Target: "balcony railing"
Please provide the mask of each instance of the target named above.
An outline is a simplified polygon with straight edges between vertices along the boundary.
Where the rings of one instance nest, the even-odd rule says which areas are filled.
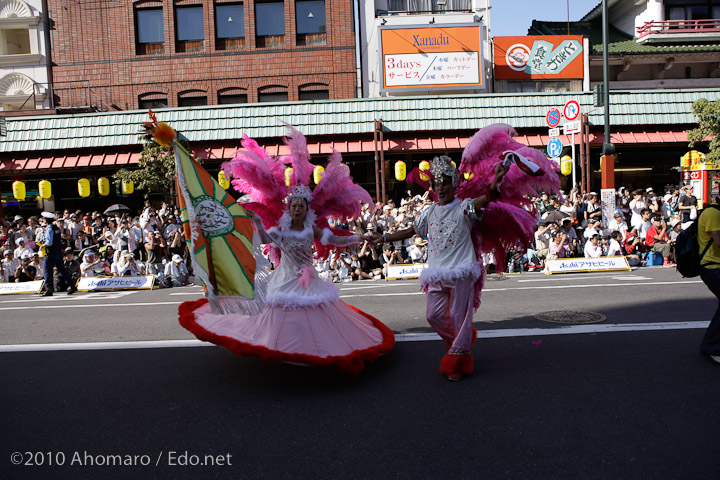
[[[452,12],[467,12],[472,10],[471,5],[471,0],[389,0],[388,7],[388,13],[412,13],[416,14],[429,13]]]
[[[643,25],[637,28],[638,39],[642,39],[649,35],[664,35],[689,34],[720,33],[720,19],[710,19],[706,20],[672,20],[647,22]]]

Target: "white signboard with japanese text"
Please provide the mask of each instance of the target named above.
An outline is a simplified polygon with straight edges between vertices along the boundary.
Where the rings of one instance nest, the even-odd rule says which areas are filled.
[[[37,293],[41,291],[43,286],[44,280],[38,280],[36,281],[25,282],[11,283],[0,283],[0,295],[9,294],[34,293]]]
[[[389,265],[387,268],[386,280],[407,279],[419,278],[420,274],[423,269],[427,268],[428,264],[424,263],[422,264],[407,264]]]
[[[614,219],[614,217],[616,210],[616,197],[614,189],[602,189],[601,192],[602,224],[606,229],[608,226],[610,221]]]
[[[152,289],[154,281],[154,275],[146,275],[142,276],[105,277],[81,277],[77,286],[78,290],[83,291],[108,290],[131,289]]]
[[[548,259],[545,262],[545,269],[544,273],[547,275],[562,273],[571,273],[601,271],[632,271],[626,258],[622,256],[616,257],[582,258]]]
[[[380,69],[382,81],[380,91],[418,90],[446,90],[463,88],[478,89],[485,88],[482,52],[482,33],[481,24],[469,24],[403,25],[383,26],[379,27]]]

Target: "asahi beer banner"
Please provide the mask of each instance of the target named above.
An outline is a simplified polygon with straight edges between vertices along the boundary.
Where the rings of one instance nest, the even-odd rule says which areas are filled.
[[[583,79],[583,36],[526,36],[524,37],[494,37],[495,79],[540,79],[544,80],[563,79]]]
[[[547,275],[561,273],[594,272],[592,271],[632,271],[625,257],[620,256],[616,257],[582,258],[552,259],[545,259],[545,269],[544,273]]]
[[[383,80],[381,91],[418,89],[427,90],[443,90],[463,88],[476,89],[484,88],[481,29],[479,24],[467,25],[442,25],[436,26],[422,25],[379,27],[381,72]]]
[[[423,269],[428,267],[424,262],[423,264],[406,264],[390,265],[387,267],[386,280],[409,279],[418,278]]]
[[[37,281],[24,282],[12,283],[0,283],[0,295],[9,294],[34,293],[38,293],[42,289],[44,281],[42,279]]]
[[[105,290],[136,289],[152,289],[154,280],[154,275],[146,275],[144,276],[103,277],[81,277],[77,286],[78,290],[82,291]]]

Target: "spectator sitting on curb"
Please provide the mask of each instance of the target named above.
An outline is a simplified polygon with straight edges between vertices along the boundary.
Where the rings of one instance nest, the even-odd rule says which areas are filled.
[[[12,250],[8,249],[3,254],[3,258],[2,263],[4,271],[4,282],[8,282],[12,283],[16,280],[14,276],[16,271],[20,265],[21,261],[15,258]]]
[[[612,231],[610,240],[608,244],[607,257],[617,256],[623,256],[623,251],[621,243],[622,241],[622,233],[617,230]]]
[[[44,268],[43,264],[40,260],[39,252],[33,252],[31,260],[31,265],[35,268],[36,272],[36,280],[40,280],[44,278]]]
[[[671,247],[667,233],[667,225],[661,216],[654,216],[652,219],[652,226],[647,230],[645,246],[652,252],[662,254],[664,261],[664,266],[669,266],[673,265]]]
[[[169,287],[177,287],[189,285],[189,273],[187,268],[183,261],[183,258],[179,255],[176,254],[172,256],[171,261],[166,263],[164,273],[165,277],[162,285]]]
[[[638,261],[637,265],[642,265],[644,264],[641,257],[642,251],[642,243],[637,235],[634,230],[627,233],[625,242],[623,244],[624,251],[630,265],[634,266],[630,259],[633,258],[637,259]]]
[[[15,240],[17,247],[14,251],[14,258],[21,260],[24,254],[32,255],[33,250],[26,246],[26,242],[25,238],[21,237]]]
[[[23,253],[21,259],[21,263],[17,268],[14,274],[14,282],[16,283],[34,281],[36,276],[36,271],[34,267],[30,264],[31,256],[27,253]]]
[[[77,281],[81,276],[80,263],[76,259],[72,248],[70,246],[64,250],[63,263],[69,275],[72,285],[77,285]],[[68,289],[69,285],[66,284],[62,276],[57,271],[53,280],[56,291],[64,291]]]
[[[92,277],[104,275],[105,271],[104,264],[104,260],[98,256],[93,250],[87,250],[84,254],[82,263],[80,264],[81,276],[84,277]]]
[[[549,246],[549,250],[548,259],[554,259],[570,257],[570,252],[567,235],[563,230],[559,230],[552,233],[552,241]]]
[[[584,250],[584,254],[585,258],[598,258],[602,256],[602,248],[600,244],[600,234],[595,234],[588,239],[585,245]]]
[[[427,241],[417,235],[413,237],[412,245],[410,247],[409,253],[412,263],[425,263],[427,260]]]

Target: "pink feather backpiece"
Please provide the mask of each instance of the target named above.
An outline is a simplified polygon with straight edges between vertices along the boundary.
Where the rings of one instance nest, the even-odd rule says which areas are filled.
[[[500,186],[501,196],[483,210],[482,220],[472,231],[477,256],[484,252],[492,252],[496,258],[498,271],[504,270],[507,248],[518,246],[527,247],[532,240],[537,225],[530,197],[535,196],[541,191],[556,192],[559,187],[558,166],[541,152],[515,141],[512,137],[517,132],[508,124],[494,124],[480,130],[471,139],[463,153],[459,170],[464,173],[473,173],[471,179],[461,182],[456,191],[457,198],[475,198],[484,194],[494,178],[496,166],[505,158],[504,152],[511,151],[524,157],[539,167],[542,172],[533,172],[537,176],[529,175],[515,164],[511,165]],[[476,303],[479,304],[479,295],[476,295]]]

